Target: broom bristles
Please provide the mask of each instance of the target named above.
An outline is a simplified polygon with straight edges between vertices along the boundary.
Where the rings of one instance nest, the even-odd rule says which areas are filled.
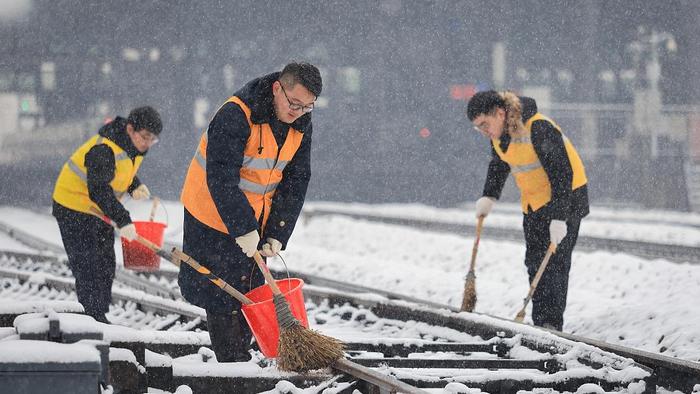
[[[470,271],[467,276],[467,281],[466,279],[462,304],[461,311],[473,312],[477,299],[476,289],[475,282],[475,277],[474,273]]]
[[[305,372],[312,370],[326,368],[344,356],[343,343],[334,338],[329,337],[322,334],[317,331],[308,329],[303,326],[298,322],[290,327],[281,328],[278,347],[278,359],[277,364],[279,369],[284,371]]]
[[[464,298],[462,298],[462,311],[466,312],[470,312],[474,311],[474,307],[476,306],[476,287],[473,281],[468,281],[464,286]]]
[[[329,367],[334,362],[344,356],[342,342],[322,334],[314,330],[310,330],[303,326],[292,313],[283,294],[274,294],[273,298],[280,331],[278,347],[278,368],[287,371],[302,372]]]

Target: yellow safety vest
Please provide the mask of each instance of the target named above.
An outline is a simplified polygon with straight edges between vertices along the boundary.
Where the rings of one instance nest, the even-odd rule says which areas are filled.
[[[272,205],[272,199],[278,185],[282,179],[283,169],[291,161],[302,142],[303,134],[297,130],[290,128],[284,143],[279,150],[271,128],[269,124],[254,124],[251,120],[251,110],[240,98],[233,96],[223,104],[231,102],[237,104],[245,113],[251,132],[244,150],[244,156],[242,165],[240,169],[240,181],[238,187],[242,190],[254,212],[256,220],[260,222],[263,229],[268,218]],[[206,155],[208,135],[206,130],[202,136],[188,170],[181,195],[181,201],[186,209],[198,220],[210,227],[228,235],[229,231],[221,218],[209,191],[206,176]],[[259,150],[261,143],[264,149]]]
[[[100,144],[104,144],[110,147],[115,157],[115,175],[110,185],[119,199],[131,185],[144,157],[139,154],[133,161],[122,148],[112,141],[99,135],[95,135],[77,149],[63,166],[55,184],[53,199],[60,204],[70,209],[81,212],[90,213],[92,208],[102,213],[98,206],[89,197],[87,185],[87,170],[85,166],[85,157],[88,151],[93,147]]]
[[[526,132],[521,135],[512,137],[506,152],[502,151],[499,139],[492,139],[492,144],[499,157],[510,166],[511,172],[521,193],[521,208],[524,213],[528,213],[528,206],[532,211],[536,211],[551,201],[551,184],[545,171],[537,155],[531,140],[531,130],[533,122],[540,120],[549,121],[561,134],[561,129],[554,121],[539,113],[534,114],[524,125]],[[579,188],[587,183],[587,179],[582,161],[570,140],[562,134],[567,154],[573,171],[572,190]]]

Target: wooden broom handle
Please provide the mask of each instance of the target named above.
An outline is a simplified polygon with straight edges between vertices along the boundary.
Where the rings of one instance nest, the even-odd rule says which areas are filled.
[[[273,293],[277,295],[281,295],[282,293],[277,284],[265,262],[259,252],[260,251],[256,251],[253,257],[256,263],[263,274],[267,283],[270,287]]]
[[[556,249],[556,244],[550,243],[546,254],[534,278],[529,292],[527,296],[528,300],[531,299],[546,268],[551,257]]]
[[[481,234],[483,227],[484,220],[485,216],[480,216],[477,223],[475,239],[473,246],[470,267],[470,271],[474,271],[476,258]]]
[[[159,202],[159,198],[157,197],[153,197],[152,200],[152,205],[149,217],[149,221],[154,221],[156,210],[157,206]]]
[[[237,290],[232,286],[214,274],[207,268],[198,263],[195,259],[174,247],[171,252],[171,259],[167,259],[179,267],[181,263],[185,263],[195,270],[199,273],[205,276],[214,284],[243,304],[248,305],[254,303],[242,293]],[[139,235],[138,234],[136,241],[142,244],[161,256],[162,258],[161,249],[157,245]]]
[[[248,305],[253,303],[252,301],[225,281],[214,274],[207,268],[203,266],[190,256],[174,247],[169,254],[161,249],[159,246],[147,239],[137,234],[136,241],[145,246],[160,256],[166,259],[179,267],[182,261],[194,269],[199,273],[205,276],[214,284],[243,304]],[[111,220],[107,217],[100,214],[97,210],[92,210],[93,215],[97,216],[117,230],[119,230],[118,226]]]
[[[172,249],[173,260],[177,260],[180,262],[184,262],[199,273],[205,276],[213,283],[240,302],[245,305],[248,305],[254,303],[242,293],[237,290],[232,286],[214,274],[207,268],[203,266],[190,256],[175,248]],[[138,239],[140,243],[142,239],[139,235]],[[145,241],[150,243],[150,241],[143,239]]]
[[[524,319],[524,317],[527,306],[532,298],[540,280],[548,264],[551,257],[556,251],[557,245],[551,242],[543,260],[540,265],[532,282],[528,293],[524,301],[522,309],[519,311],[514,320],[517,322],[522,322]]]

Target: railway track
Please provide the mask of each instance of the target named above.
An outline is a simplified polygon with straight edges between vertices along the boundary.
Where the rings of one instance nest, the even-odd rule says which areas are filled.
[[[618,352],[627,352],[624,357],[561,334],[556,335],[531,327],[476,314],[458,313],[445,307],[403,300],[390,293],[369,293],[367,288],[306,276],[309,285],[304,289],[311,326],[346,342],[348,362],[340,362],[328,371],[319,371],[306,375],[280,374],[271,362],[255,351],[253,359],[260,373],[253,376],[240,376],[226,369],[228,364],[214,364],[218,373],[197,375],[193,366],[211,366],[206,333],[198,332],[205,315],[203,311],[182,301],[129,288],[115,289],[110,319],[140,331],[123,334],[118,329],[105,334],[112,347],[131,351],[140,368],[115,362],[113,376],[132,385],[113,384],[121,390],[141,390],[150,387],[173,391],[180,385],[187,385],[196,392],[230,392],[231,387],[245,387],[246,392],[268,391],[284,382],[299,388],[333,387],[341,393],[407,392],[412,393],[434,388],[477,389],[491,393],[514,393],[520,390],[552,389],[556,392],[574,392],[582,388],[612,392],[656,392],[656,386],[688,392],[700,377],[700,368],[695,364],[618,347]],[[0,253],[0,298],[42,303],[75,301],[71,278],[57,263],[39,256]],[[166,340],[153,340],[152,329],[181,334]],[[168,273],[160,281],[175,286],[172,275]],[[6,327],[13,317],[3,316],[0,320]]]
[[[700,264],[700,248],[689,246],[634,241],[583,236],[579,235],[576,250],[622,252],[649,259],[666,259],[672,261]],[[462,235],[467,234],[474,234],[477,226],[470,224],[456,223],[379,215],[368,213],[361,213],[338,211],[322,208],[315,208],[303,211],[305,220],[311,220],[315,217],[335,215],[349,217],[355,219],[398,225],[438,232],[448,232]],[[518,229],[501,228],[484,226],[481,237],[520,242],[524,241],[522,230]]]
[[[507,393],[528,390],[550,389],[558,392],[584,390],[615,392],[656,392],[658,388],[688,392],[700,381],[699,364],[559,333],[552,333],[488,316],[461,313],[447,306],[413,299],[393,293],[292,272],[291,276],[304,278],[308,315],[313,327],[346,342],[347,358],[328,370],[302,375],[282,374],[258,352],[254,352],[252,365],[260,370],[253,377],[232,373],[228,364],[210,364],[212,353],[208,349],[204,311],[180,300],[174,271],[160,271],[148,274],[125,273],[117,276],[109,318],[119,324],[137,330],[126,335],[114,329],[106,333],[112,347],[126,350],[134,355],[136,366],[116,359],[110,366],[116,391],[145,390],[150,387],[173,391],[180,385],[187,385],[196,392],[230,392],[232,387],[243,388],[243,392],[262,392],[288,384],[300,388],[332,388],[340,393],[422,392],[426,389],[448,388],[454,392],[478,388],[488,393]],[[72,278],[56,249],[47,254],[47,247],[34,238],[30,243],[38,249],[37,254],[0,251],[0,299],[23,300],[29,313],[48,306],[62,312],[73,312],[80,307],[75,301]],[[0,326],[9,326],[19,312],[0,315]],[[219,372],[202,374],[195,372],[203,365]],[[20,240],[30,236],[13,230],[13,238]],[[153,341],[153,330],[178,334],[164,334]]]
[[[184,383],[197,392],[227,392],[232,387],[246,387],[253,392],[266,391],[278,384],[274,380],[288,380],[298,387],[320,386],[332,381],[336,387],[346,385],[367,393],[376,388],[393,392],[419,393],[425,388],[441,388],[452,383],[489,392],[513,392],[524,389],[549,388],[559,391],[574,391],[583,385],[594,385],[610,392],[637,383],[651,384],[652,371],[627,359],[591,349],[575,351],[573,345],[558,350],[554,341],[546,345],[539,339],[528,341],[522,333],[473,321],[466,322],[462,328],[432,325],[428,321],[440,315],[426,315],[427,310],[402,309],[397,305],[376,302],[376,298],[359,298],[310,287],[307,291],[309,319],[315,327],[344,339],[347,344],[348,361],[342,361],[333,366],[333,372],[286,376],[280,375],[266,360],[258,359],[261,366],[268,367],[269,378],[238,376],[214,377],[189,374],[177,374],[178,365],[177,358],[201,354],[203,364],[210,353],[196,348],[203,343],[190,339],[166,342],[149,340],[150,332],[146,330],[156,328],[168,319],[175,320],[172,300],[156,300],[156,296],[146,297],[153,314],[149,316],[151,323],[144,324],[144,317],[133,313],[134,305],[142,305],[143,297],[136,290],[129,296],[116,291],[117,304],[110,313],[110,317],[116,317],[122,323],[146,332],[143,336],[114,332],[105,334],[112,347],[130,350],[140,365],[146,367],[145,378],[123,379],[129,381],[145,381],[150,387],[171,390]],[[34,277],[37,271],[25,272],[5,269],[0,272],[4,276],[2,298],[30,299],[34,298],[64,301],[71,298],[69,279],[45,273],[41,282]],[[155,352],[169,359],[171,368],[149,371],[148,352]],[[186,304],[178,311],[185,320],[197,318],[197,310],[187,310]],[[410,319],[396,317],[407,312],[413,313]],[[468,322],[472,333],[463,332]],[[593,359],[605,359],[604,363],[595,364]],[[597,357],[592,358],[585,352],[596,352]],[[134,375],[136,370],[121,375]]]

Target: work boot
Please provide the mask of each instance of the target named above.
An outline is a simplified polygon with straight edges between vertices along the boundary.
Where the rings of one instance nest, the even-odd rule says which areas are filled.
[[[88,314],[88,316],[91,316],[95,321],[107,324],[111,324],[111,323],[106,317],[105,313],[91,313],[93,314]]]
[[[225,313],[221,314],[207,311],[207,325],[212,345],[212,349],[216,355],[218,362],[242,362],[251,360],[251,356],[248,351],[250,348],[250,334],[246,326],[242,326],[241,322],[236,313]]]

